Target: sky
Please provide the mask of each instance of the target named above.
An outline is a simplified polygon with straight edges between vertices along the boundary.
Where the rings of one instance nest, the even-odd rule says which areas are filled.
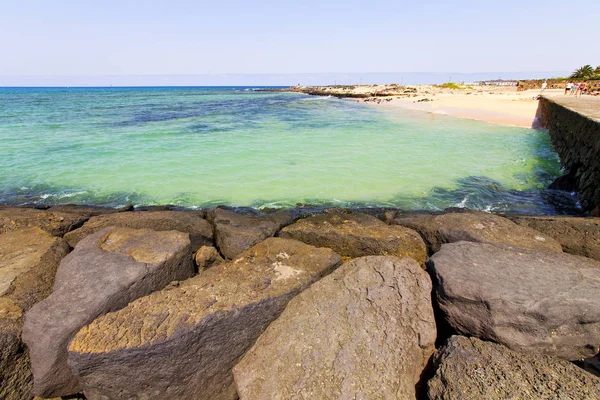
[[[565,2],[552,0],[490,1],[370,0],[325,1],[305,0],[276,1],[108,0],[97,1],[37,0],[1,0],[0,7],[0,85],[57,83],[85,85],[113,80],[120,84],[135,83],[186,82],[203,77],[202,82],[244,81],[248,75],[257,83],[300,79],[317,74],[353,76],[349,79],[362,80],[364,74],[400,73],[419,72],[439,73],[445,76],[449,72],[512,73],[550,71],[570,71],[584,64],[600,65],[600,51],[589,51],[588,44],[597,40],[600,29],[594,21],[600,20],[600,2],[594,0]]]

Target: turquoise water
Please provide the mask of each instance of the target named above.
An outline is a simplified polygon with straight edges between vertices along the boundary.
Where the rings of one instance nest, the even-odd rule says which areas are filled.
[[[300,203],[328,206],[390,206],[408,209],[442,209],[452,205],[495,211],[562,213],[570,200],[544,189],[560,172],[558,158],[552,149],[546,132],[410,111],[386,110],[352,101],[285,93],[259,92],[246,88],[0,88],[0,203],[74,203],[116,206],[127,204],[171,204],[188,207],[202,207],[218,205],[265,207],[290,207]]]

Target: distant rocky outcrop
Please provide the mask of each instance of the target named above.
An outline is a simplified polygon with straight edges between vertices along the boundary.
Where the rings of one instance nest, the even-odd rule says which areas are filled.
[[[52,236],[38,227],[32,227],[0,234],[0,398],[6,400],[21,400],[33,397],[32,387],[33,385],[28,352],[21,340],[21,334],[23,322],[23,314],[35,304],[48,296],[51,292],[55,274],[60,261],[69,251],[69,246],[63,239]]]
[[[64,396],[79,392],[80,388],[78,380],[67,365],[67,346],[79,329],[105,313],[118,310],[137,298],[163,288],[171,281],[186,279],[192,275],[193,271],[189,235],[174,231],[161,232],[112,227],[101,230],[82,239],[71,253],[62,260],[58,268],[52,294],[48,298],[32,307],[26,314],[22,337],[29,349],[34,380],[34,393],[42,397]]]
[[[569,360],[576,360],[593,356],[599,352],[600,340],[600,262],[563,253],[526,250],[513,247],[480,243],[458,242],[445,245],[427,262],[433,276],[437,302],[448,323],[459,333],[503,344],[515,351],[549,355]]]
[[[329,273],[341,263],[341,257],[329,249],[320,249],[292,240],[277,238],[269,238],[246,251],[230,262],[213,267],[178,285],[136,300],[121,310],[99,318],[85,327],[76,335],[69,348],[69,364],[77,375],[88,399],[125,398],[155,398],[190,399],[201,397],[207,399],[237,399],[231,369],[270,323],[279,316],[290,299],[322,276]]]
[[[518,225],[508,219],[496,215],[483,212],[476,212],[467,210],[462,212],[450,212],[442,214],[420,213],[407,213],[398,215],[391,223],[413,229],[420,233],[427,243],[431,254],[438,251],[442,244],[460,241],[467,241],[485,243],[498,243],[516,246],[527,249],[545,249],[562,252],[561,245],[550,236],[538,231]]]
[[[569,362],[547,356],[517,353],[501,345],[461,336],[453,336],[440,351],[435,362],[436,374],[428,383],[428,396],[430,400],[460,399],[465,400],[546,399],[584,399],[591,400],[600,398],[600,379],[588,373]]]
[[[189,233],[190,237],[192,250],[195,251],[204,244],[212,245],[213,232],[211,224],[202,217],[202,214],[191,211],[134,211],[130,212],[123,212],[91,217],[82,227],[66,234],[65,238],[73,248],[82,239],[91,234],[110,226],[121,227],[133,229],[150,229],[156,231],[169,231],[173,230],[181,232]]]
[[[225,257],[229,259],[234,258],[254,245],[268,238],[273,236],[284,226],[292,222],[293,218],[292,214],[284,211],[266,215],[247,215],[226,210],[219,208],[211,210],[206,217],[213,223],[215,232],[215,242],[221,253]]]
[[[390,226],[375,217],[359,213],[328,212],[303,219],[282,229],[278,236],[285,238],[292,238],[319,247],[329,247],[344,257],[351,258],[373,255],[393,255],[401,257],[408,256],[423,264],[426,257],[426,247],[422,239],[415,231],[399,226]]]
[[[290,302],[281,316],[272,323],[233,371],[240,399],[354,399],[358,398],[409,399],[416,397],[416,386],[425,367],[434,350],[436,328],[430,296],[431,286],[430,278],[413,259],[388,256],[372,256],[354,259],[313,285]]]

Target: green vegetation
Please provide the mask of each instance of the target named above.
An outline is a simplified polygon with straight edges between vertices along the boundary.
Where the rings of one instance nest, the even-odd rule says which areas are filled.
[[[581,67],[575,70],[570,77],[576,79],[600,79],[600,66],[597,66],[595,70],[592,66],[588,64]]]
[[[467,86],[463,84],[458,84],[454,82],[449,82],[439,85],[432,85],[432,86],[441,88],[456,89],[461,90],[468,89],[472,89],[472,86]]]

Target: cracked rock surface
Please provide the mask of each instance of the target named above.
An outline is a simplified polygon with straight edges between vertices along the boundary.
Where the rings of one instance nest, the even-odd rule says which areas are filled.
[[[428,383],[428,395],[430,400],[458,399],[462,400],[549,399],[570,399],[595,400],[600,398],[600,379],[569,362],[548,356],[517,353],[501,345],[461,336],[453,336],[446,343],[437,356],[435,363],[436,374]]]
[[[235,382],[241,399],[415,399],[415,387],[426,364],[435,349],[436,329],[430,295],[431,283],[429,276],[414,259],[389,256],[370,256],[351,260],[331,274],[313,285],[291,301],[278,319],[274,321],[234,369]]]
[[[334,269],[341,263],[341,257],[329,249],[317,248],[292,240],[276,238],[269,238],[246,251],[230,262],[215,266],[180,284],[138,299],[119,311],[102,316],[80,330],[69,347],[69,364],[77,374],[88,399],[127,399],[132,398],[155,399],[176,398],[237,399],[231,369],[270,323],[279,316],[290,299],[313,282]]]
[[[576,360],[597,355],[600,344],[600,263],[594,260],[562,253],[528,250],[499,245],[467,242],[444,244],[440,251],[434,254],[428,262],[433,278],[438,305],[443,312],[448,323],[459,333],[503,344],[519,352],[551,355],[570,360]]]
[[[564,217],[534,216],[515,216],[510,219],[519,225],[534,229],[543,233],[553,238],[559,242],[565,252],[590,258],[600,261],[600,218]]]
[[[21,333],[23,322],[23,313],[50,294],[59,261],[69,253],[69,246],[64,239],[52,236],[38,227],[32,227],[0,234],[0,398],[7,400],[21,400],[33,397],[31,372],[28,352],[21,340]]]
[[[29,349],[34,380],[34,393],[42,397],[53,397],[73,394],[79,391],[78,381],[67,365],[67,345],[78,330],[102,314],[122,308],[132,300],[163,288],[172,281],[185,279],[193,274],[189,234],[173,231],[161,232],[112,227],[101,230],[81,240],[73,251],[62,260],[57,271],[53,291],[45,300],[35,305],[26,313],[22,336]]]
[[[215,237],[215,241],[217,246],[225,258],[232,259],[256,244],[268,238],[273,236],[284,226],[290,223],[293,219],[291,213],[283,211],[267,215],[249,215],[241,214],[223,209],[217,208],[210,211],[208,217],[214,223]]]
[[[0,233],[5,233],[25,228],[38,227],[54,236],[62,236],[71,230],[81,226],[88,218],[88,216],[74,213],[44,211],[31,208],[11,207],[0,207]]]
[[[278,237],[295,239],[315,246],[331,248],[343,257],[353,258],[371,255],[392,255],[401,257],[406,256],[414,258],[418,262],[423,264],[426,257],[426,249],[425,244],[417,232],[401,226],[391,226],[374,217],[365,214],[332,212],[320,214],[300,220],[293,224],[282,229]]]
[[[548,250],[562,252],[562,246],[550,236],[544,233],[516,224],[509,219],[485,212],[469,211],[467,212],[453,212],[439,215],[422,213],[409,213],[401,215],[392,221],[392,225],[401,225],[415,230],[420,233],[427,243],[430,253],[438,252],[442,244],[463,241],[504,244],[529,249]]]
[[[122,212],[91,217],[82,227],[66,234],[65,238],[73,248],[83,238],[102,229],[112,226],[134,229],[150,229],[156,231],[176,231],[189,233],[193,252],[203,245],[212,245],[212,240],[213,236],[211,224],[203,218],[201,213],[190,211],[132,211],[130,212]]]

